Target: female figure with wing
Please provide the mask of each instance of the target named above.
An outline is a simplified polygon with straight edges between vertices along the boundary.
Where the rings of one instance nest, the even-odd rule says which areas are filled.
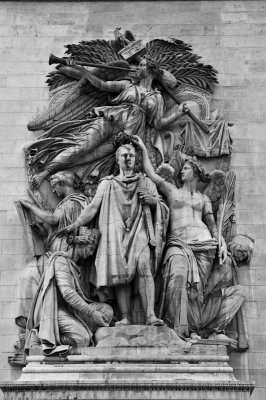
[[[224,287],[221,282],[217,282],[217,288],[210,293],[208,289],[211,278],[218,245],[218,232],[210,200],[206,195],[197,191],[197,183],[205,178],[203,169],[196,160],[181,153],[180,158],[183,165],[181,172],[183,186],[180,190],[173,184],[165,180],[155,172],[150,162],[146,148],[140,138],[134,137],[142,152],[143,156],[144,169],[149,178],[156,184],[158,191],[166,197],[170,212],[170,226],[162,270],[162,274],[164,282],[161,303],[161,315],[166,323],[182,337],[192,336],[197,338],[202,337],[207,338],[211,335],[218,335],[225,340],[224,330],[244,301],[244,295],[243,288],[239,285]],[[230,260],[227,256],[227,251],[225,242],[222,237],[219,251],[221,260],[220,268],[230,269]]]
[[[87,71],[85,75],[90,84],[102,91],[120,94],[112,102],[112,106],[94,107],[90,120],[67,123],[58,125],[47,132],[42,140],[36,142],[27,148],[28,155],[34,149],[35,154],[31,161],[34,166],[41,165],[42,169],[33,177],[33,186],[38,187],[47,176],[56,171],[73,166],[98,162],[97,166],[101,171],[101,161],[103,169],[106,165],[106,157],[114,154],[114,146],[113,142],[117,135],[122,132],[126,135],[137,135],[144,139],[150,126],[158,130],[166,127],[182,116],[184,112],[182,103],[170,116],[164,117],[164,101],[160,92],[153,87],[154,80],[157,76],[159,71],[156,65],[150,58],[140,60],[137,76],[137,83],[132,83],[128,80],[112,81],[103,81]],[[73,140],[67,140],[70,127],[73,134]],[[105,175],[111,172],[105,170]]]

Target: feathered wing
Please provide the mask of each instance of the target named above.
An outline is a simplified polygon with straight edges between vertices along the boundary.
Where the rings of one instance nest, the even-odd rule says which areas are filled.
[[[235,223],[234,219],[235,211],[235,187],[236,177],[235,172],[231,171],[226,174],[224,189],[221,198],[219,208],[217,214],[217,223],[219,238],[223,236],[227,244],[231,240],[235,233]]]
[[[99,91],[85,79],[82,80],[82,72],[73,68],[59,64],[54,71],[49,74],[47,82],[52,96],[50,103],[49,108],[33,120],[29,122],[28,129],[33,131],[40,130],[47,130],[56,125],[62,122],[82,119],[86,119],[93,107],[109,105],[109,97],[107,93]],[[103,40],[95,40],[91,41],[83,41],[78,44],[66,45],[67,49],[66,54],[69,54],[69,58],[77,62],[88,63],[106,64],[124,67],[128,67],[128,63],[122,60],[120,56],[110,42]],[[122,73],[112,70],[104,70],[97,68],[91,68],[89,71],[104,80],[112,80],[120,77]]]
[[[147,44],[146,47],[147,55],[154,59],[158,63],[159,68],[164,69],[172,73],[177,80],[177,87],[183,84],[189,84],[205,90],[211,93],[213,92],[214,85],[218,83],[216,76],[217,72],[211,65],[206,65],[199,62],[200,57],[192,52],[192,47],[181,40],[173,39],[154,39]]]
[[[219,208],[220,202],[224,192],[226,178],[226,174],[221,170],[213,170],[209,175],[209,183],[205,190],[204,189],[204,194],[208,196],[211,201],[214,214],[216,216]]]

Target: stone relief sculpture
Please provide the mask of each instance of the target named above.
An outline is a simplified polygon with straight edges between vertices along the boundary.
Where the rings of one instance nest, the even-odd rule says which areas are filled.
[[[154,311],[155,295],[154,278],[157,274],[161,262],[168,222],[168,209],[159,197],[156,189],[149,178],[140,173],[134,174],[135,156],[135,150],[132,145],[124,144],[117,149],[116,157],[120,173],[116,176],[108,176],[101,181],[93,201],[84,210],[76,221],[68,227],[60,229],[57,234],[68,233],[74,231],[81,226],[89,223],[99,211],[99,228],[101,235],[95,260],[96,274],[94,283],[97,289],[114,288],[116,297],[121,315],[121,319],[116,325],[129,325],[133,323],[131,312],[131,301],[130,301],[132,281],[135,280],[145,314],[145,321],[147,325],[163,325],[163,321],[156,318]]]
[[[207,179],[201,166],[196,160],[190,157],[186,159],[184,154],[179,154],[183,159],[183,166],[181,172],[183,187],[178,189],[174,184],[167,181],[156,174],[150,162],[146,148],[140,138],[135,138],[142,151],[144,162],[144,170],[156,185],[160,193],[165,196],[170,209],[170,222],[166,250],[162,270],[164,284],[162,295],[161,313],[164,321],[182,337],[201,338],[227,338],[224,334],[224,330],[244,301],[244,288],[240,285],[232,285],[231,279],[226,276],[231,268],[231,261],[227,256],[226,243],[221,235],[220,239],[210,200],[208,196],[197,191],[197,181]],[[219,247],[220,264],[215,264],[215,258],[217,247]]]
[[[75,176],[73,172],[67,171],[59,171],[50,177],[50,184],[53,191],[57,194],[59,198],[63,198],[53,212],[42,209],[35,204],[26,200],[21,200],[21,204],[28,209],[39,219],[40,223],[38,223],[37,228],[42,230],[48,251],[38,258],[36,257],[27,265],[22,274],[19,284],[19,289],[17,307],[17,313],[16,322],[18,326],[25,328],[31,304],[40,282],[50,256],[56,251],[67,251],[69,248],[66,237],[56,237],[55,232],[65,226],[67,226],[75,220],[88,203],[88,199],[83,193],[78,193],[75,187]]]
[[[89,346],[93,334],[99,326],[108,326],[112,319],[113,313],[112,308],[108,305],[104,303],[96,303],[86,297],[82,290],[79,281],[80,270],[77,263],[80,259],[89,257],[94,251],[98,241],[98,234],[94,235],[94,240],[92,240],[93,232],[85,227],[79,230],[79,234],[69,240],[70,247],[67,252],[54,251],[46,266],[39,286],[32,303],[27,326],[30,332],[27,338],[25,348],[29,350],[32,345],[32,332],[35,340],[35,329],[38,329],[38,336],[44,354],[50,355],[56,352],[61,354],[68,349],[69,346],[77,346],[84,347]]]
[[[232,142],[230,135],[230,124],[210,109],[211,94],[217,81],[214,67],[201,63],[189,44],[176,39],[154,39],[144,45],[129,32],[123,34],[117,27],[114,41],[99,40],[85,41],[67,46],[67,57],[59,58],[51,55],[50,62],[59,64],[47,78],[51,95],[49,108],[28,124],[28,130],[44,131],[25,151],[27,170],[32,196],[41,208],[22,199],[21,204],[35,214],[37,219],[53,226],[47,244],[48,252],[35,261],[33,268],[24,270],[24,286],[20,285],[20,310],[16,321],[33,333],[28,336],[27,347],[36,333],[45,353],[52,355],[58,346],[89,346],[96,327],[110,324],[117,329],[124,325],[141,324],[160,326],[165,324],[184,340],[219,340],[243,350],[249,347],[243,309],[244,291],[237,276],[237,265],[248,262],[253,248],[252,241],[245,236],[247,243],[236,235],[234,195],[235,176],[229,165]],[[69,236],[74,235],[78,244],[78,230],[87,225],[100,231],[99,240],[92,251],[85,240],[82,257],[80,246],[71,246]],[[47,312],[44,303],[39,304],[45,290],[45,303],[54,293],[50,326],[43,325],[41,315]],[[62,303],[66,313],[66,319],[73,328],[73,336],[66,338],[59,317]],[[86,278],[77,276],[81,258],[85,258]],[[51,188],[64,198],[60,204],[52,195]],[[68,282],[69,292],[66,296],[64,282]],[[79,190],[74,189],[74,181],[78,181]],[[137,303],[141,299],[138,313]]]

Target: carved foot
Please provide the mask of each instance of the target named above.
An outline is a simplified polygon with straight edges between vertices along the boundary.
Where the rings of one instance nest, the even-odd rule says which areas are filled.
[[[32,180],[32,184],[33,188],[37,189],[41,184],[44,179],[50,174],[46,172],[48,171],[43,171],[38,174],[34,175],[33,179]]]
[[[149,315],[151,316],[147,317],[146,321],[146,325],[157,326],[162,326],[164,325],[164,321],[160,319],[159,319],[154,315]]]
[[[219,341],[226,341],[231,342],[235,339],[232,339],[225,335],[225,334],[213,332],[214,333],[211,333],[208,337],[208,339]]]
[[[201,336],[193,332],[192,334],[191,332],[190,339],[193,340],[198,340],[202,339]]]
[[[131,325],[131,321],[130,318],[126,317],[124,318],[123,318],[119,321],[115,323],[115,326],[120,326]]]

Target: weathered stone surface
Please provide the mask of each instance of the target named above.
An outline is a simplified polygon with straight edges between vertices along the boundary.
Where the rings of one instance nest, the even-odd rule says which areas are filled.
[[[95,337],[97,347],[168,347],[168,346],[177,348],[181,352],[190,350],[190,344],[180,339],[174,331],[166,326],[161,327],[137,325],[129,325],[131,326],[109,327],[98,328]]]
[[[246,1],[230,0],[217,2],[205,1],[183,1],[130,2],[4,2],[0,3],[0,19],[1,23],[0,52],[3,65],[6,59],[13,67],[0,76],[0,96],[2,101],[27,99],[34,106],[38,98],[42,99],[44,95],[45,79],[39,61],[46,62],[52,43],[54,51],[62,52],[62,46],[67,42],[77,43],[81,38],[100,37],[101,31],[111,37],[113,26],[121,26],[138,31],[140,36],[151,37],[169,35],[188,41],[198,48],[204,46],[204,61],[213,65],[219,70],[220,91],[219,102],[222,107],[224,98],[230,99],[245,100],[242,112],[247,111],[251,103],[258,106],[258,111],[265,102],[265,81],[252,70],[248,79],[244,79],[242,73],[237,70],[233,73],[227,70],[227,60],[251,60],[265,62],[266,51],[265,46],[266,6],[264,1]],[[248,176],[238,183],[241,193],[237,200],[237,208],[244,210],[239,217],[239,224],[253,224],[254,239],[261,238],[261,225],[265,225],[265,178],[259,180]],[[0,276],[1,292],[7,287],[11,288],[13,300],[13,285],[18,284],[13,274],[8,275],[11,268],[19,274],[29,257],[19,243],[13,242],[13,230],[7,230],[5,239],[12,241],[14,249],[11,255],[10,246],[0,244],[1,254],[0,267],[5,273]],[[247,120],[244,125],[241,116],[231,113],[238,124],[237,133],[238,138],[254,138],[255,153],[240,161],[244,169],[250,165],[249,158],[255,154],[256,165],[263,170],[265,163],[265,153],[261,141],[265,141],[265,114],[259,122]],[[16,125],[18,121],[16,112],[12,110],[13,118],[7,117],[4,112],[0,114],[1,145],[4,145],[7,137],[11,136],[26,142],[36,136],[26,133],[25,125]],[[5,336],[0,366],[1,379],[14,379],[20,373],[7,365],[7,351],[11,354],[14,341],[11,334],[8,342]],[[17,188],[9,185],[4,173],[1,176],[1,187],[4,187],[1,197],[1,211],[11,210],[10,205],[18,195]],[[266,352],[265,331],[262,327],[260,331],[250,332],[250,349],[248,354],[256,353],[260,357],[264,357]],[[11,151],[0,157],[1,165],[11,169],[20,168],[23,176],[24,172],[23,159]],[[266,308],[264,284],[262,290],[250,290],[250,301],[259,301],[260,313]],[[263,400],[266,396],[266,383],[260,378],[258,387],[252,396],[252,400]],[[255,255],[250,269],[265,269],[265,254]],[[24,74],[19,73],[16,64],[28,60],[28,67]],[[8,220],[0,218],[3,230],[16,222],[13,216]],[[246,377],[249,360],[249,355],[241,365],[242,377]],[[236,22],[238,11],[243,19],[243,13],[248,13],[248,21]],[[253,312],[247,315],[249,324],[253,324],[257,317]],[[164,11],[172,14],[173,25],[166,18]],[[158,23],[151,29],[154,23],[154,13],[159,14]],[[149,396],[148,392],[142,392],[142,398]],[[40,93],[32,92],[29,88],[36,88]],[[20,180],[21,175],[14,171],[14,175]],[[3,307],[7,299],[3,297],[1,301]],[[92,25],[97,33],[96,37],[91,29]],[[142,24],[137,16],[142,13]],[[263,153],[257,158],[256,151]],[[187,398],[193,398],[191,394],[186,394]],[[112,22],[108,19],[112,13]],[[235,23],[226,23],[232,19]],[[30,67],[34,62],[34,70]],[[227,118],[227,110],[223,114]],[[26,190],[22,193],[26,198]],[[213,37],[207,42],[208,36]],[[200,397],[205,399],[205,393]],[[213,398],[211,392],[208,398]],[[26,90],[21,92],[22,86]]]

